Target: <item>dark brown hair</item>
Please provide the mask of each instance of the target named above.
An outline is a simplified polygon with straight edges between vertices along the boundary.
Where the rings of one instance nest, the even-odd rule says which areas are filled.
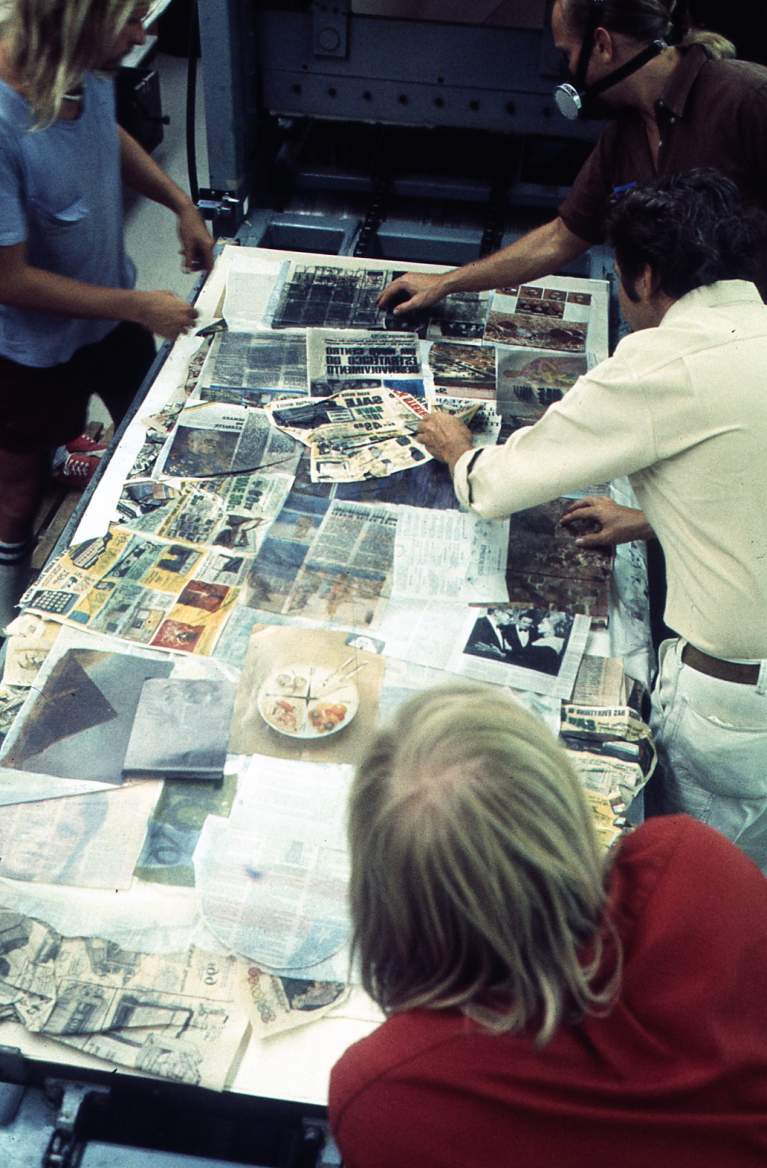
[[[735,46],[719,33],[693,26],[689,15],[689,4],[684,0],[598,0],[599,15],[597,23],[611,32],[618,33],[644,45],[658,39],[665,40],[669,45],[699,43],[705,47],[711,57],[731,57],[736,55]],[[563,17],[570,32],[582,37],[594,13],[595,0],[560,0]]]
[[[744,209],[738,189],[732,181],[713,168],[696,168],[635,187],[614,199],[607,217],[607,237],[614,249],[624,289],[630,298],[634,299],[633,287],[645,267],[649,265],[659,289],[668,296],[677,299],[696,288],[722,280],[756,279],[767,219],[758,209]]]

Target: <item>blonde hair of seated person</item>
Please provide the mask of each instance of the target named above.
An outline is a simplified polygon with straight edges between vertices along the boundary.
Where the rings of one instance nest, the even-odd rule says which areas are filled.
[[[620,946],[604,919],[606,859],[597,839],[589,806],[567,757],[543,724],[496,688],[461,682],[418,694],[401,708],[393,724],[377,734],[359,765],[352,788],[349,813],[353,947],[367,992],[389,1013],[419,1008],[456,1009],[496,1031],[518,1031],[532,1025],[539,1042],[547,1041],[561,1022],[589,1013],[606,1013],[615,997],[620,977]]]

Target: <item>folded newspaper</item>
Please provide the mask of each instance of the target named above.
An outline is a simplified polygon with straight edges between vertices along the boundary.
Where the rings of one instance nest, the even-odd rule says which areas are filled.
[[[291,1028],[319,1018],[345,996],[344,982],[272,977],[243,959],[192,947],[177,953],[149,954],[127,949],[98,937],[65,937],[41,921],[0,907],[0,1020],[20,1023],[30,1031],[145,1074],[220,1090],[231,1084],[248,1039]]]
[[[414,431],[428,412],[423,400],[405,391],[389,388],[372,388],[362,387],[343,390],[328,397],[277,400],[265,409],[274,425],[308,446],[311,453],[311,478],[313,482],[351,482],[382,477],[426,463],[431,457],[423,446],[414,439]]]

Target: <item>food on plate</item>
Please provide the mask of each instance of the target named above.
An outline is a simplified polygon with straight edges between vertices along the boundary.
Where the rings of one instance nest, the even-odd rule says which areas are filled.
[[[326,666],[300,662],[282,665],[267,676],[258,693],[258,710],[271,729],[287,736],[302,739],[318,739],[343,729],[356,715],[360,703],[354,683],[339,675],[339,670]]]
[[[279,691],[291,694],[305,696],[308,686],[308,681],[306,677],[293,671],[287,670],[277,675],[275,679],[275,686]]]
[[[326,701],[318,701],[309,708],[308,717],[311,724],[318,733],[328,733],[338,728],[347,718],[348,708],[347,703]]]
[[[274,728],[290,734],[299,733],[304,723],[303,710],[299,705],[285,698],[277,698],[270,702],[265,714],[266,719]]]

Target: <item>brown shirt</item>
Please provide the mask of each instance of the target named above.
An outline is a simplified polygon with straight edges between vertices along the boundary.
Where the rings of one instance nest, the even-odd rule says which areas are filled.
[[[700,166],[714,166],[737,183],[746,204],[767,210],[767,67],[745,61],[711,59],[700,44],[678,49],[682,57],[656,107],[661,140],[656,169],[641,115],[635,110],[625,110],[605,129],[559,210],[563,222],[575,234],[593,243],[604,239],[604,220],[610,196],[622,188]]]

